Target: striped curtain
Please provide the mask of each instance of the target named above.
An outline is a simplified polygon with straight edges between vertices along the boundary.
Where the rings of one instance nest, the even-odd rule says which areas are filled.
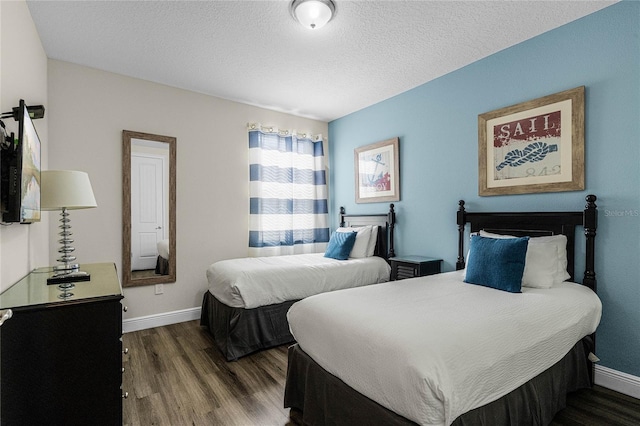
[[[322,136],[313,137],[270,129],[266,132],[258,126],[252,125],[249,132],[250,196],[249,256],[267,256],[319,252],[324,252],[329,237],[326,174]]]

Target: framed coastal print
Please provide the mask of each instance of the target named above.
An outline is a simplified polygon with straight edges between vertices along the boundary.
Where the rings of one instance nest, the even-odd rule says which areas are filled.
[[[479,196],[584,190],[584,86],[478,115],[479,171]]]
[[[360,147],[354,150],[356,203],[364,203],[400,201],[399,165],[399,141],[397,137],[380,142]]]

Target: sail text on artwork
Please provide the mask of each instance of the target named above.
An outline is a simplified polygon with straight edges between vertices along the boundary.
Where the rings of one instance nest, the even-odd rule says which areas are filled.
[[[538,140],[542,138],[555,137],[560,136],[561,130],[561,111],[554,112],[532,117],[528,117],[520,120],[504,123],[494,127],[494,146],[497,148],[508,144],[513,140],[523,141]]]

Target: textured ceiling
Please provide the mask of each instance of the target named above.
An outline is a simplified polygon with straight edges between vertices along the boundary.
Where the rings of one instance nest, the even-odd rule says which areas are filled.
[[[357,1],[335,0],[337,15],[321,30],[309,30],[296,23],[289,14],[289,1],[27,1],[29,8],[48,57],[249,104],[325,121],[333,120],[408,90],[508,47],[608,6],[616,1]]]

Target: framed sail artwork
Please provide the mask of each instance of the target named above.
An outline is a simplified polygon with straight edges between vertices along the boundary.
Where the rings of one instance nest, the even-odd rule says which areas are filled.
[[[356,203],[364,203],[400,201],[399,165],[399,141],[397,137],[380,142],[360,147],[354,150]]]
[[[576,88],[504,108],[478,115],[479,171],[479,196],[549,192],[584,190],[584,86]]]

